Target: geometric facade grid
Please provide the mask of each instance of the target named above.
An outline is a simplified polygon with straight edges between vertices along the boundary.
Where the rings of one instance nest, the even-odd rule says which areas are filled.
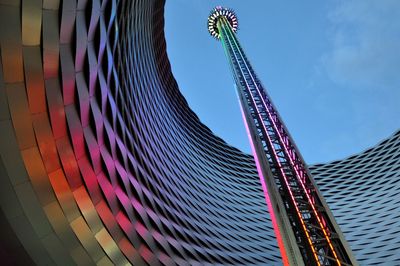
[[[36,265],[172,265],[237,264],[280,265],[281,259],[253,158],[228,145],[202,124],[179,91],[168,61],[164,36],[164,1],[152,0],[23,0],[0,0],[0,195],[0,258],[2,264]],[[385,261],[398,262],[399,239],[398,198],[394,196],[399,189],[399,133],[368,155],[364,153],[358,157],[313,167],[315,178],[357,258],[363,264]],[[341,164],[349,171],[341,173]],[[338,180],[351,183],[344,186]],[[338,177],[333,173],[344,174]]]
[[[310,168],[314,178],[337,220],[360,265],[400,265],[400,136],[399,131],[376,146],[356,155],[329,163],[315,165]]]
[[[273,231],[268,229],[270,224],[264,198],[252,159],[213,135],[190,109],[180,92],[172,75],[166,54],[164,35],[163,1],[114,1],[42,1],[1,1],[1,27],[1,102],[1,203],[3,215],[6,219],[2,228],[3,255],[9,255],[8,262],[17,261],[27,265],[34,263],[41,265],[142,264],[186,265],[200,263],[244,264],[269,262],[281,262]]]

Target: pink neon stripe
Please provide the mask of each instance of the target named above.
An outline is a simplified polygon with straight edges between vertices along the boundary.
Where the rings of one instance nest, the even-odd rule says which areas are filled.
[[[297,174],[298,179],[300,182],[304,190],[312,208],[315,215],[319,223],[330,248],[338,264],[341,265],[340,261],[338,259],[335,251],[332,245],[324,227],[312,201],[308,193],[297,169],[291,157],[285,142],[284,142],[282,137],[278,130],[276,125],[274,119],[271,120],[274,126],[275,130],[278,134],[281,142],[282,143],[289,158],[293,167]],[[253,96],[251,92],[250,93],[251,97],[255,107],[256,107],[258,115],[263,122],[263,120],[259,112]],[[253,82],[259,94],[261,95],[260,91],[255,81],[251,75],[251,77]],[[308,239],[311,245],[318,263],[319,264],[315,250],[312,244],[310,238]],[[292,194],[284,173],[280,167],[282,173],[285,178],[285,182],[288,186],[290,194]],[[299,212],[298,213],[301,221],[304,227],[304,222]],[[267,107],[265,102],[263,97],[260,97],[265,107]],[[292,198],[295,204],[297,212],[298,210],[297,205],[292,196]],[[272,118],[270,111],[266,108],[267,111],[270,117]],[[273,149],[275,157],[276,155],[275,148],[271,145]],[[267,132],[264,123],[262,123],[265,131]],[[267,135],[270,143],[272,143],[270,139],[268,133]],[[307,237],[309,237],[307,230],[305,230]],[[246,68],[248,69],[247,64],[243,57],[243,59],[246,64]],[[246,79],[245,81],[248,88],[249,88]],[[281,166],[279,160],[278,162],[279,166]],[[240,54],[242,52],[239,50]],[[236,44],[236,40],[235,41]]]
[[[271,120],[275,129],[286,152],[289,156],[288,156],[295,171],[304,191],[305,191],[307,198],[320,225],[325,237],[328,242],[328,244],[331,249],[338,264],[341,265],[340,261],[338,259],[335,251],[332,245],[322,222],[319,216],[311,199],[311,197],[306,189],[300,174],[291,157],[285,142],[284,142],[282,137],[278,130],[274,120],[272,118]],[[252,93],[250,93],[253,102],[256,107],[257,111],[258,114],[261,120],[263,120],[258,110],[258,108],[256,104],[255,103]],[[287,182],[286,177],[285,178],[285,182],[287,185],[290,193],[292,197],[292,195],[289,185]],[[255,83],[255,86],[259,94],[261,95],[257,85]],[[272,117],[270,112],[267,107],[266,109],[270,117]],[[267,130],[263,122],[262,124],[264,129],[267,133]],[[271,145],[273,149],[274,153],[275,157],[276,155],[275,148]],[[262,100],[265,106],[266,106],[266,104],[262,96],[261,98]],[[268,133],[267,135],[270,143],[272,143],[270,139]],[[281,173],[285,176],[281,168]],[[297,206],[297,203],[296,205],[296,209],[299,213]],[[280,166],[281,167],[280,163],[278,160],[279,168]],[[300,214],[300,217],[303,224],[303,221]],[[307,236],[308,236],[307,230],[306,232]]]
[[[284,177],[285,182],[290,194],[290,196],[295,207],[299,218],[302,224],[303,229],[307,237],[309,243],[311,247],[315,258],[318,265],[320,265],[316,252],[309,235],[307,230],[306,229],[305,224],[300,213],[293,195],[289,185],[285,174],[282,169],[280,162],[278,161],[279,168],[283,177]],[[281,248],[279,241],[283,241],[279,231],[276,236],[280,238],[280,240],[278,240],[278,244],[280,247],[281,252],[283,256],[287,260],[286,250]],[[266,197],[267,205],[270,200],[268,194],[269,193],[265,193]],[[262,122],[263,120],[259,112],[258,113],[258,109],[256,106],[257,112],[261,120]],[[256,166],[258,162],[258,166],[259,168],[259,163],[258,158],[255,157],[256,162]],[[277,159],[277,155],[275,149],[273,149],[274,155]],[[255,103],[252,93],[250,93],[253,103]],[[268,139],[271,144],[272,142],[268,134],[267,135]],[[266,130],[264,123],[263,125],[264,129]],[[263,178],[262,172],[260,178]],[[276,222],[276,218],[274,217],[275,221],[272,223]],[[261,183],[265,185],[262,180],[262,182]],[[247,127],[247,121],[246,123],[245,121],[246,125]],[[245,81],[247,85],[247,81]],[[251,143],[253,145],[252,140]],[[274,229],[275,231],[275,227],[274,225]],[[243,115],[243,110],[242,113]]]
[[[262,172],[260,164],[251,135],[247,122],[242,106],[240,101],[239,100],[241,112],[250,143],[250,144],[258,173],[263,190],[265,199],[268,207],[268,209],[271,219],[275,233],[278,243],[279,248],[281,252],[283,263],[286,266],[290,265],[289,264],[289,263],[286,252],[282,237],[278,226],[271,202],[269,197],[267,188],[265,183],[265,179]]]
[[[313,251],[314,256],[318,264],[319,265],[320,265],[316,252],[309,235],[304,222],[302,218],[296,202],[293,195],[289,185],[285,174],[283,171],[279,159],[277,162],[281,173],[284,178],[285,183],[287,187],[291,198],[293,203],[294,203],[295,208],[302,225],[304,231],[307,237],[309,243]],[[275,158],[277,158],[277,155],[275,150],[273,147],[272,151],[274,154]],[[271,144],[272,142],[269,135],[267,134],[267,135],[268,140]],[[263,125],[265,130],[266,130],[264,124]],[[252,96],[253,102],[254,100]]]

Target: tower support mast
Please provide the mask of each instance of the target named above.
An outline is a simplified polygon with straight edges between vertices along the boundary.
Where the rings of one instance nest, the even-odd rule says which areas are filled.
[[[358,265],[330,210],[318,189],[305,163],[263,86],[257,77],[238,40],[236,34],[238,23],[235,13],[231,10],[219,6],[212,10],[208,19],[208,29],[211,35],[222,42],[227,57],[232,71],[244,120],[252,147],[254,156],[268,206],[284,264],[289,265]]]

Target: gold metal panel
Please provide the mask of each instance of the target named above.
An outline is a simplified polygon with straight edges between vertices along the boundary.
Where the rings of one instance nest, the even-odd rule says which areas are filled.
[[[68,220],[68,221],[72,221],[81,216],[77,206],[72,193],[69,187],[64,174],[62,170],[60,169],[49,174],[49,178],[57,198]]]
[[[60,156],[61,161],[65,176],[68,182],[68,189],[72,191],[82,186],[82,180],[77,163],[70,141],[68,137],[64,137],[56,140],[57,149]]]
[[[0,35],[1,57],[3,66],[4,78],[5,82],[9,83],[16,82],[20,82],[24,80],[23,69],[22,57],[21,32],[20,9],[19,7],[1,5],[0,10]]]
[[[60,89],[60,84],[58,78],[53,78],[55,79],[50,79],[45,81],[46,93],[52,129],[53,134],[55,139],[61,138],[67,134],[66,127],[65,113],[64,109],[63,100]]]
[[[71,251],[80,245],[80,244],[74,233],[71,228],[69,223],[58,202],[56,200],[43,208],[54,230],[58,236],[63,242],[66,248]]]
[[[60,0],[43,0],[43,9],[45,9],[58,10],[60,5]]]
[[[81,216],[71,222],[71,226],[75,233],[78,238],[84,247],[95,262],[99,261],[105,254],[98,243],[93,234],[84,220]]]
[[[95,234],[101,230],[103,228],[104,228],[102,223],[92,202],[84,186],[81,186],[73,192],[73,194],[82,214],[87,222],[92,232]]]
[[[36,45],[40,45],[41,30],[42,14],[42,0],[24,0],[22,3],[22,41],[23,45],[27,45],[29,46]]]
[[[49,121],[48,114],[46,113],[40,113],[42,114],[33,115],[32,119],[33,121],[33,125],[40,152],[42,158],[47,172],[53,172],[61,167],[58,155],[57,150],[51,129]]]
[[[103,258],[99,260],[96,264],[98,266],[106,266],[117,265],[115,264],[106,256],[103,257]]]
[[[27,95],[28,95],[29,107],[31,113],[40,113],[46,111],[46,103],[43,73],[41,53],[41,50],[39,46],[33,47],[23,47],[24,65],[24,70],[25,74]]]
[[[98,242],[99,242],[103,249],[111,259],[113,261],[114,265],[128,265],[129,263],[126,258],[122,253],[109,233],[104,227],[103,229],[98,232],[95,236]]]
[[[27,97],[25,90],[25,87],[23,83],[15,83],[6,85],[6,90],[8,97],[8,101],[13,124],[18,143],[21,150],[32,147],[36,145],[30,114],[28,106]]]
[[[58,24],[59,26],[58,19],[59,21],[58,15],[58,11],[48,10],[44,10],[43,13],[43,57],[44,77],[45,79],[57,77],[59,69],[59,33]]]
[[[56,200],[51,185],[49,181],[48,176],[41,157],[39,151],[37,147],[32,148],[28,149],[22,151],[22,156],[28,173],[33,187],[40,202],[41,206],[44,206]]]

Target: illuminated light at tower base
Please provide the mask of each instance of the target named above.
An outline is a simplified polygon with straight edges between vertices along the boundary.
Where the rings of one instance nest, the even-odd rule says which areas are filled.
[[[208,29],[211,35],[222,43],[232,71],[244,120],[251,144],[254,157],[273,223],[275,232],[281,252],[283,263],[287,265],[358,265],[340,229],[308,170],[305,163],[271,101],[266,91],[257,77],[235,34],[238,28],[238,19],[232,10],[218,6],[212,10],[208,19]]]

